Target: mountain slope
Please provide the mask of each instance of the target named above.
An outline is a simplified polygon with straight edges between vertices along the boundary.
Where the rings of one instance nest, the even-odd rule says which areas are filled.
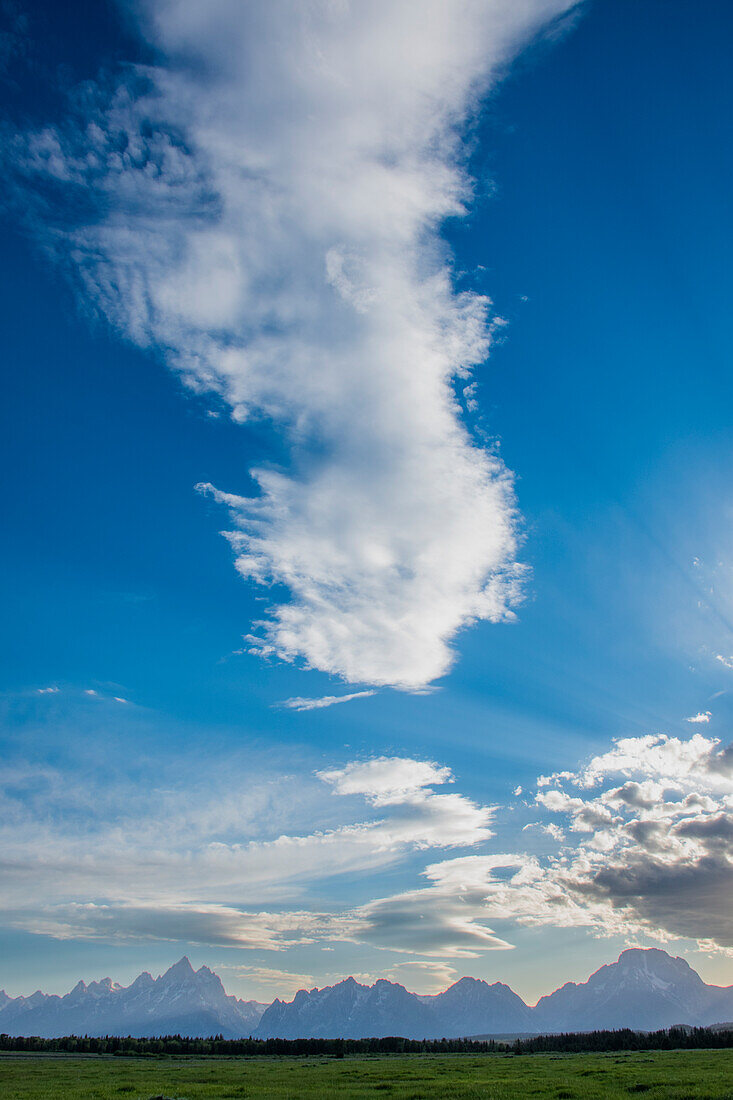
[[[465,977],[431,1000],[441,1036],[450,1037],[464,1036],[481,1033],[503,1033],[533,1030],[532,1011],[507,985],[498,982],[491,984],[472,978]]]

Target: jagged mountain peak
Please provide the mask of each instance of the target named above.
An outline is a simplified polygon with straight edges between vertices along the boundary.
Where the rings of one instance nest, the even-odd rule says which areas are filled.
[[[119,984],[114,982],[111,978],[106,977],[98,981],[90,983],[86,988],[87,993],[95,995],[120,989],[122,988]]]
[[[174,980],[184,980],[192,977],[195,973],[188,957],[184,955],[179,961],[171,966],[162,976],[163,979]]]

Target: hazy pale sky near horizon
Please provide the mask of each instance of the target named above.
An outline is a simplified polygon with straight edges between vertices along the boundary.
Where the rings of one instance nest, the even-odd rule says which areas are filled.
[[[627,945],[664,946],[718,985],[733,982],[733,758],[729,749],[733,671],[731,336],[731,8],[721,0],[370,0],[52,2],[7,0],[0,5],[0,85],[4,182],[2,262],[4,538],[0,548],[4,614],[0,796],[0,988],[65,992],[77,979],[159,972],[184,954],[219,971],[229,991],[266,1000],[353,974],[432,993],[464,974],[506,981],[530,1002],[567,979],[581,980]]]

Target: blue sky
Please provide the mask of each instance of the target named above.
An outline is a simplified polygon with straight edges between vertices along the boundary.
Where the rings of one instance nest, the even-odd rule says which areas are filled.
[[[710,982],[733,982],[723,821],[732,799],[723,756],[732,710],[730,271],[730,12],[723,2],[619,2],[456,5],[446,29],[437,3],[423,20],[409,2],[327,20],[317,4],[303,22],[289,8],[219,3],[206,27],[196,27],[196,5],[151,3],[60,18],[55,5],[6,5],[2,46],[7,198],[2,254],[4,530],[3,553],[3,848],[10,857],[0,931],[7,991],[65,990],[76,978],[162,969],[185,952],[219,969],[229,989],[264,999],[351,974],[391,977],[428,992],[466,973],[507,981],[529,1001],[568,978],[581,979],[628,943],[659,944],[688,958]],[[369,692],[345,704],[298,709],[285,703]]]

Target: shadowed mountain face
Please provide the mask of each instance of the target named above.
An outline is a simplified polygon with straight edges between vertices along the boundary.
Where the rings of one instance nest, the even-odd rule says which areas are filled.
[[[506,985],[498,982],[490,985],[484,981],[464,977],[442,993],[428,1000],[442,1027],[441,1034],[450,1037],[478,1034],[472,1027],[478,1019],[487,1033],[534,1031],[532,1011],[517,994]]]
[[[86,985],[81,981],[64,997],[36,992],[32,996],[3,1000],[0,993],[0,1031],[13,1035],[35,1034],[52,1037],[75,1033],[93,1035],[116,1034],[143,1036],[166,1034],[210,1035],[220,1033],[229,1038],[251,1034],[266,1006],[254,1001],[243,1001],[227,995],[218,976],[205,966],[194,972],[188,959],[183,958],[156,980],[145,971],[128,988],[117,985],[108,978]]]
[[[291,1003],[276,1000],[269,1007],[227,995],[218,976],[205,966],[194,972],[186,957],[157,979],[144,972],[128,988],[114,984],[109,978],[86,986],[82,981],[64,998],[37,992],[30,997],[9,998],[0,991],[0,1031],[11,1035],[122,1034],[145,1036],[175,1033],[200,1036],[222,1034],[229,1039],[251,1035],[262,1038],[355,1037],[399,1035],[414,1039],[528,1032],[582,1031],[624,1027],[652,1030],[678,1024],[706,1025],[733,1018],[733,989],[706,985],[685,961],[660,950],[625,950],[616,963],[602,967],[583,984],[569,983],[539,1001],[535,1008],[528,1007],[508,986],[464,977],[438,996],[417,996],[398,984],[383,979],[368,987],[350,978],[328,988],[299,991]]]
[[[370,987],[358,983],[351,977],[334,986],[310,991],[300,990],[291,1004],[277,1000],[267,1009],[254,1034],[259,1037],[354,1037],[392,1035],[421,1038],[434,1032],[434,1020],[429,1008],[416,996],[397,983],[381,980]]]

